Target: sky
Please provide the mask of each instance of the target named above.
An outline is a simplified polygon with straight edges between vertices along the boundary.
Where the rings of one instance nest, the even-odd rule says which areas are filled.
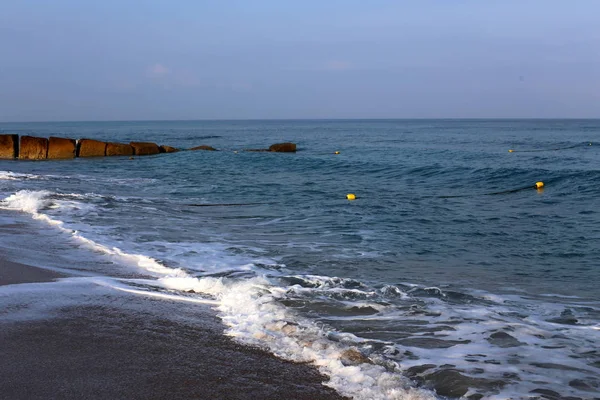
[[[70,0],[1,0],[0,5],[0,121],[163,120],[198,119],[399,118],[600,118],[600,1],[596,0],[390,0],[294,0],[114,0],[92,1]]]

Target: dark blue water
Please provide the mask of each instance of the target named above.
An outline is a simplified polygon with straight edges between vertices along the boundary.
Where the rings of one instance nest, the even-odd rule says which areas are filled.
[[[43,251],[22,255],[25,261],[99,275],[136,290],[167,293],[171,296],[208,296],[216,300],[229,332],[246,343],[262,346],[287,359],[315,362],[332,378],[332,387],[357,398],[393,398],[383,382],[371,383],[373,377],[407,376],[410,367],[434,363],[427,373],[444,371],[446,363],[463,376],[488,380],[470,389],[489,398],[521,397],[539,388],[582,398],[598,392],[600,321],[600,255],[597,251],[600,235],[600,149],[595,142],[600,136],[600,120],[379,120],[375,121],[230,121],[120,122],[0,124],[0,132],[126,142],[143,140],[184,148],[207,144],[220,149],[216,152],[190,151],[146,157],[85,159],[39,162],[0,161],[0,191],[4,200],[4,217],[34,226],[37,237],[45,237],[65,258],[50,257]],[[348,348],[357,349],[375,364],[360,364],[352,385],[340,379],[353,366],[325,364]],[[283,141],[297,142],[297,154],[243,152]],[[425,373],[410,378],[418,386],[434,385]],[[20,244],[4,237],[4,246],[18,250]],[[319,338],[319,349],[305,350]],[[544,189],[533,188],[537,181],[544,181]],[[348,193],[356,194],[356,201],[345,200]]]

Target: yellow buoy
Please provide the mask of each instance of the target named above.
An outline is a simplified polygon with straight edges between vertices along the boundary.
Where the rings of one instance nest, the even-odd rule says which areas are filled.
[[[536,182],[535,185],[536,189],[540,189],[544,187],[544,183],[540,181]]]
[[[347,194],[347,196],[346,196],[348,200],[355,200],[356,198],[355,194],[349,193],[351,194]]]
[[[339,151],[335,151],[334,154],[336,154],[336,155],[341,153]]]
[[[512,153],[514,150],[513,149],[509,149],[508,152]]]

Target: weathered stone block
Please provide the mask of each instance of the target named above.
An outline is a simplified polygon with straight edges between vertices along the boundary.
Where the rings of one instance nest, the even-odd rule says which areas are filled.
[[[48,150],[47,159],[70,159],[75,157],[76,151],[76,141],[73,139],[53,137],[50,137],[48,141]]]
[[[132,146],[128,144],[116,143],[108,143],[106,147],[106,156],[130,156],[134,154],[134,150]]]
[[[286,142],[284,143],[280,143],[274,144],[269,147],[269,151],[274,152],[296,152],[296,144],[294,143]]]
[[[90,139],[80,139],[77,144],[77,157],[98,157],[106,155],[106,151],[107,143],[99,141]]]
[[[2,134],[0,137],[0,159],[13,159],[18,157],[18,147],[19,139],[18,135],[14,134]]]
[[[48,150],[48,139],[44,138],[35,137],[29,136],[22,136],[20,140],[19,159],[26,160],[39,160],[47,158]]]
[[[137,155],[151,155],[158,154],[160,153],[160,149],[158,145],[154,143],[148,142],[131,142],[130,144],[134,149],[134,154]]]
[[[216,149],[211,146],[205,145],[202,145],[191,148],[190,150],[201,150],[212,151],[216,151]]]
[[[165,145],[161,145],[160,148],[160,152],[163,153],[170,153],[177,152],[180,150],[171,146]]]

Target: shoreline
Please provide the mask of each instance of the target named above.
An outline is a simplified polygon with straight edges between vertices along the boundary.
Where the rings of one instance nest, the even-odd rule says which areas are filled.
[[[49,398],[80,399],[126,398],[131,399],[278,399],[316,399],[333,400],[346,399],[332,389],[323,385],[327,378],[319,373],[313,366],[284,361],[265,351],[239,344],[223,334],[224,326],[210,307],[115,293],[103,297],[97,305],[84,305],[66,308],[57,307],[52,314],[38,319],[0,319],[0,341],[3,345],[0,367],[0,393],[12,399],[45,399]],[[0,256],[0,288],[5,285],[52,281],[67,275],[7,260]],[[8,314],[18,315],[18,310],[7,310]]]

